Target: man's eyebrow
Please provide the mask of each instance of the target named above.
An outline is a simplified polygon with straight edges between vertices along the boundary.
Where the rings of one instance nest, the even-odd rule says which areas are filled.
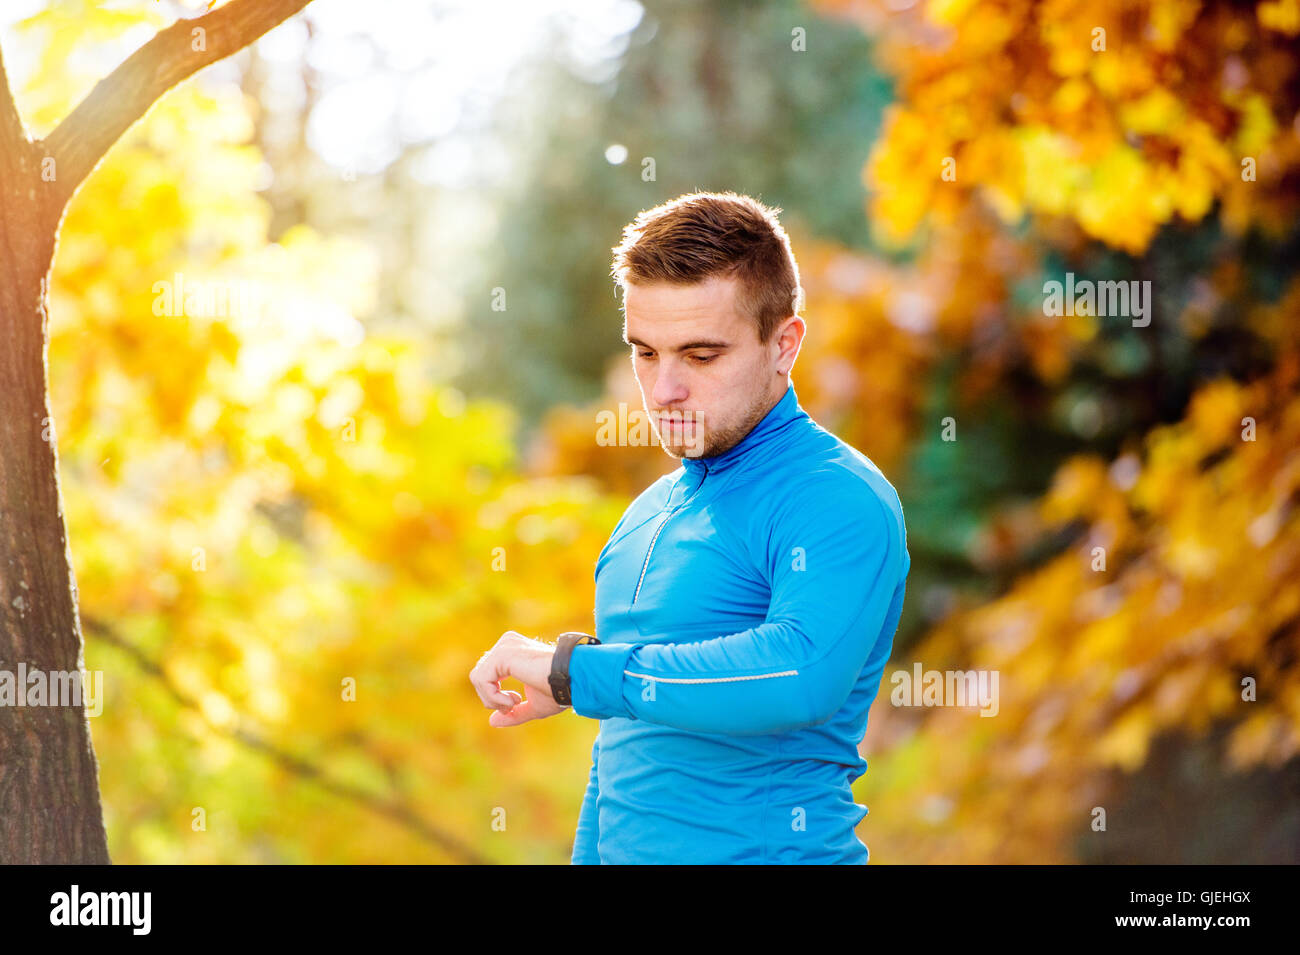
[[[674,351],[681,352],[700,348],[721,349],[729,348],[731,343],[726,341],[712,340],[696,340],[678,346]],[[627,344],[636,345],[653,350],[651,346],[634,337],[625,336],[624,340]]]

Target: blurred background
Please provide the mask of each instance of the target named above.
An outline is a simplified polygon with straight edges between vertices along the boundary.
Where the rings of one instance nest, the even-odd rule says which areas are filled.
[[[572,715],[494,730],[467,676],[505,629],[545,638],[591,627],[594,559],[630,499],[675,463],[656,448],[599,446],[597,414],[639,404],[608,264],[622,226],[639,211],[691,190],[737,190],[781,208],[806,287],[808,336],[792,376],[805,409],[876,462],[902,495],[912,564],[907,603],[862,750],[870,768],[855,786],[872,863],[1300,863],[1300,2],[1119,2],[525,0],[316,0],[302,14],[171,92],[109,152],[64,219],[51,285],[49,378],[88,669],[105,671],[104,711],[90,720],[115,863],[567,862],[598,723]],[[207,3],[10,0],[0,14],[0,41],[23,118],[41,136],[153,31]],[[999,671],[1000,709],[892,706],[890,673],[916,664]],[[1149,325],[1111,314],[1051,314],[1044,284],[1077,280],[1150,282]],[[169,309],[182,288],[249,292]]]

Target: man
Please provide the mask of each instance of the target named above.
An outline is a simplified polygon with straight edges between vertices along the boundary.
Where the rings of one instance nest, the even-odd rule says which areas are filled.
[[[470,674],[494,726],[510,726],[572,707],[577,714],[602,720],[573,849],[573,863],[867,863],[868,849],[853,832],[868,810],[854,801],[851,785],[868,767],[858,751],[898,623],[910,564],[901,505],[892,486],[870,460],[813,422],[799,406],[789,377],[805,331],[797,266],[775,210],[731,192],[689,194],[638,215],[616,247],[612,272],[624,294],[625,334],[646,409],[664,450],[682,465],[652,484],[627,509],[596,561],[596,639],[567,634],[554,646],[508,631]],[[528,687],[528,699],[499,687],[506,675]]]

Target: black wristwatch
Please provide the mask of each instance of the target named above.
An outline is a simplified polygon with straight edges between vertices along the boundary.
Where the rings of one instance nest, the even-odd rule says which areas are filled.
[[[570,692],[569,662],[573,647],[579,644],[599,645],[600,641],[594,636],[578,632],[565,632],[558,637],[551,670],[548,680],[554,700],[561,705],[569,707],[572,703]]]

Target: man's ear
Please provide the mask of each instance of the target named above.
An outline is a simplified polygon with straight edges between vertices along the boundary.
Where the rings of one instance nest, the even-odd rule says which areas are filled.
[[[806,329],[806,324],[802,318],[796,315],[792,315],[784,319],[773,335],[777,349],[777,373],[784,375],[789,374],[797,357]]]

